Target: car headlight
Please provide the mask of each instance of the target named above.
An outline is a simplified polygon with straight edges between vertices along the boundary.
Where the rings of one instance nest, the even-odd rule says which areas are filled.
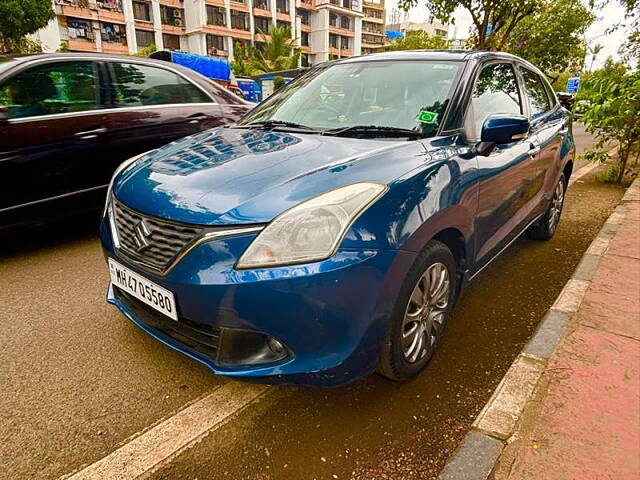
[[[139,159],[149,153],[150,151],[145,152],[135,156],[128,159],[123,162],[118,166],[113,174],[109,184],[106,197],[105,204],[103,211],[103,218],[107,214],[110,201],[111,194],[113,189],[113,184],[116,177],[123,171]]]
[[[236,268],[241,269],[305,263],[326,259],[334,254],[348,228],[363,211],[387,191],[387,186],[375,183],[357,183],[330,191],[302,203],[286,211],[274,219],[253,241],[237,262]]]

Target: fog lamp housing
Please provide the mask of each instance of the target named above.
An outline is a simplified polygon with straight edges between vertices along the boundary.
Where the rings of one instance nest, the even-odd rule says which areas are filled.
[[[222,365],[255,365],[270,364],[282,361],[292,356],[292,354],[288,347],[278,340],[264,333],[226,328],[222,328],[220,336],[217,358],[218,363]]]

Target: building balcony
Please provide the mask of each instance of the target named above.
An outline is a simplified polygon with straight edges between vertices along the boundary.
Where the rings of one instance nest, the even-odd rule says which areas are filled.
[[[373,17],[369,16],[365,13],[363,19],[363,21],[384,25],[385,23],[384,19],[382,18]]]
[[[185,33],[185,31],[184,27],[179,26],[162,24],[161,28],[163,33],[178,35],[181,35]]]
[[[56,12],[58,15],[84,19],[91,20],[95,19],[94,11],[88,8],[82,8],[72,5],[56,5]]]
[[[368,30],[364,28],[363,27],[362,32],[363,34],[374,35],[382,37],[386,36],[385,35],[385,33],[381,31],[372,30]]]
[[[353,51],[350,49],[339,49],[334,47],[330,47],[329,50],[329,54],[337,56],[341,58],[350,57],[354,56],[353,55]]]
[[[253,14],[257,16],[270,18],[272,17],[270,9],[259,8],[255,7],[253,10]]]
[[[311,50],[310,46],[301,46],[300,48],[302,52],[302,53],[307,54],[311,54]]]
[[[329,33],[348,37],[353,37],[355,36],[355,32],[350,30],[333,26],[329,26]]]
[[[227,35],[237,39],[247,40],[251,40],[251,35],[250,31],[242,30],[232,28],[228,30],[229,32]]]
[[[312,30],[311,25],[301,24],[300,29],[301,31],[310,33]]]
[[[73,52],[97,52],[97,46],[95,41],[85,39],[77,38],[73,39],[71,38],[68,40],[69,50]]]
[[[184,8],[184,4],[182,0],[161,0],[158,2],[162,5],[163,5],[175,8]]]
[[[102,53],[121,54],[129,54],[128,46],[126,44],[111,42],[106,42],[102,41]]]
[[[258,42],[268,42],[271,40],[271,36],[267,34],[255,33],[254,36],[254,40]]]
[[[154,22],[142,20],[134,20],[135,28],[136,29],[141,30],[152,31],[154,30],[153,23]]]
[[[234,0],[230,1],[230,8],[233,10],[244,12],[250,12],[249,7],[246,3],[234,1],[232,1]]]
[[[306,2],[301,0],[296,3],[297,8],[300,8],[308,10],[312,10],[314,7],[314,5],[312,1]]]
[[[209,34],[220,36],[231,36],[231,30],[223,25],[206,25],[202,27],[202,31]]]
[[[225,4],[224,0],[205,0],[205,4],[208,5],[220,7],[225,8]]]
[[[280,20],[286,22],[291,22],[291,16],[287,13],[281,12],[277,12],[276,15],[277,20]]]

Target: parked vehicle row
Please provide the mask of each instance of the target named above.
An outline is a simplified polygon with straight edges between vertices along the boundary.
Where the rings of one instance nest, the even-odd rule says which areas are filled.
[[[48,54],[44,55],[0,58],[0,231],[24,224],[46,220],[53,216],[102,207],[110,178],[118,165],[130,157],[159,147],[179,138],[237,120],[249,109],[248,103],[192,70],[162,61],[113,55],[69,54]]]
[[[110,186],[100,231],[111,279],[107,299],[143,330],[222,375],[261,381],[336,386],[377,370],[391,379],[406,380],[418,374],[427,364],[441,340],[454,303],[466,285],[523,232],[534,239],[551,239],[558,225],[575,152],[569,115],[538,68],[514,56],[492,52],[424,52],[389,52],[319,65],[278,91],[234,124],[202,132],[134,157],[120,166]]]

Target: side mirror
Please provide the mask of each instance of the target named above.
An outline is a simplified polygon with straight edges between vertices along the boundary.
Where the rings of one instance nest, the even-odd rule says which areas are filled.
[[[7,123],[10,117],[9,109],[7,107],[0,105],[0,125],[5,124]]]
[[[504,144],[512,143],[526,137],[528,133],[530,125],[527,117],[520,115],[490,115],[485,121],[482,128],[481,137],[481,142],[485,143]]]

